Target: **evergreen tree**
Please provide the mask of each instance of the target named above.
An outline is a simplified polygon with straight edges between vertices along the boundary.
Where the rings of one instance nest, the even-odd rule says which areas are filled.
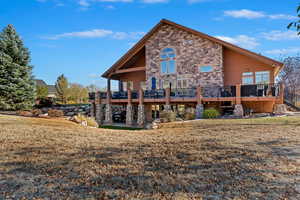
[[[32,66],[30,66],[30,54],[27,48],[25,48],[21,39],[18,35],[13,25],[8,25],[0,34],[0,109],[5,110],[12,110],[27,109],[31,108],[34,103],[35,97],[35,83],[33,79],[32,72]]]
[[[62,75],[58,77],[56,82],[55,85],[57,96],[61,101],[61,102],[65,104],[67,103],[68,93],[68,81],[66,77],[62,74]]]

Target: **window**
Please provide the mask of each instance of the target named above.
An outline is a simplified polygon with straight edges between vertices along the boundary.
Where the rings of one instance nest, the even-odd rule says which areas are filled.
[[[164,74],[168,74],[175,73],[176,70],[175,63],[176,65],[175,60],[176,55],[174,49],[170,48],[166,48],[161,51],[161,73]]]
[[[260,71],[255,73],[255,78],[256,84],[265,84],[270,82],[270,72],[268,71]]]
[[[127,91],[129,89],[133,90],[133,82],[131,81],[124,82],[126,81],[122,82],[123,84],[123,91]]]
[[[178,80],[177,83],[178,88],[187,88],[188,86],[188,80],[186,79],[180,79],[182,80]]]
[[[212,72],[213,71],[213,67],[211,66],[200,66],[199,69],[200,72]]]
[[[163,82],[163,89],[169,88],[170,84],[170,82],[165,80]]]
[[[163,80],[162,83],[162,88],[165,89],[172,87],[170,88],[176,88],[177,86],[176,84],[176,80],[170,80],[172,81],[167,80]]]
[[[253,84],[254,79],[253,76],[253,72],[244,72],[242,75],[242,84],[246,85],[249,84]]]
[[[143,81],[141,82],[140,83],[140,88],[144,90],[146,90],[146,83],[147,82]]]

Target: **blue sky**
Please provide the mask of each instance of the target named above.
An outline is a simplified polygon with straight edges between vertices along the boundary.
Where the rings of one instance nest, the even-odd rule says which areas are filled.
[[[270,57],[278,59],[288,55],[296,55],[300,50],[300,39],[295,32],[286,29],[287,24],[295,18],[297,4],[296,0],[206,0],[1,0],[0,15],[0,28],[4,28],[8,24],[13,24],[31,52],[35,78],[43,79],[49,84],[54,84],[58,75],[63,73],[68,77],[70,82],[76,82],[85,85],[93,83],[103,88],[106,82],[98,77],[109,67],[161,19],[164,18],[236,44],[243,47]]]

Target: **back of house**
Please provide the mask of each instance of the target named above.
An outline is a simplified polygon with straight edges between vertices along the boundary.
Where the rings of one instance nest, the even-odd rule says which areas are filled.
[[[96,107],[95,103],[101,105],[102,110],[94,113],[100,122],[112,123],[113,121],[111,105],[122,105],[126,111],[126,121],[128,125],[137,123],[141,125],[158,117],[161,111],[170,109],[176,111],[191,108],[195,109],[196,117],[200,119],[204,108],[214,107],[223,114],[233,113],[240,116],[247,112],[273,112],[274,108],[283,103],[283,88],[275,83],[275,78],[283,66],[283,63],[274,60],[255,53],[208,35],[183,26],[167,20],[163,19],[151,30],[132,48],[102,75],[108,82],[108,92],[104,94],[98,93],[92,101],[94,105],[94,112]],[[111,80],[119,80],[119,91],[111,92]]]

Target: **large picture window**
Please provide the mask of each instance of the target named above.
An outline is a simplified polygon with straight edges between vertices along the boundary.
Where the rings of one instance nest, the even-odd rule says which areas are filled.
[[[254,83],[254,79],[253,72],[244,72],[242,75],[242,83],[243,85],[252,84]]]
[[[260,71],[255,73],[255,78],[256,84],[268,84],[270,81],[270,72],[268,71]]]
[[[168,74],[175,73],[176,71],[176,64],[175,60],[176,54],[174,49],[172,48],[166,48],[162,50],[161,53],[160,58],[161,56],[161,73],[164,74]]]

